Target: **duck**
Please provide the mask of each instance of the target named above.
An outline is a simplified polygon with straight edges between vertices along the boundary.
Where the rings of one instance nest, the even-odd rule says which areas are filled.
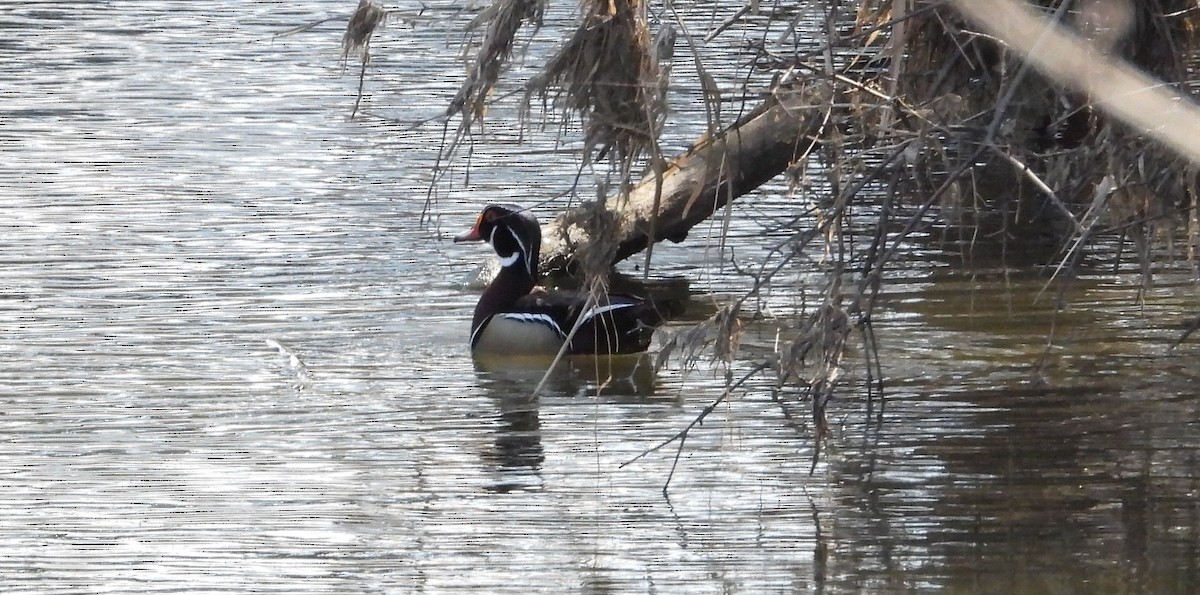
[[[509,204],[489,204],[480,212],[472,228],[452,238],[456,243],[484,241],[491,245],[499,259],[500,270],[483,292],[474,310],[470,335],[470,350],[476,355],[535,356],[555,356],[561,351],[568,355],[609,355],[642,353],[648,350],[654,332],[665,320],[664,310],[653,301],[627,294],[603,294],[591,301],[587,292],[568,290],[548,291],[538,286],[538,261],[541,244],[541,229],[535,217],[525,209]]]

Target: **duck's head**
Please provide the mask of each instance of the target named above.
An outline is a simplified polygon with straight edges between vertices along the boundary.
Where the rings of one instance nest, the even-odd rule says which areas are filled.
[[[541,242],[540,226],[535,218],[525,210],[513,205],[491,204],[482,210],[472,228],[454,238],[454,242],[485,241],[491,244],[499,257],[501,265],[507,269],[514,267],[522,268],[531,278],[536,278],[536,270]]]

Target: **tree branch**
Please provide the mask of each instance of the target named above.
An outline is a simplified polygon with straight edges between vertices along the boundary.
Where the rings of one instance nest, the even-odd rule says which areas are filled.
[[[606,207],[618,215],[617,232],[604,240],[617,242],[614,262],[625,259],[664,239],[679,243],[686,238],[691,228],[705,220],[727,203],[761,186],[808,152],[823,127],[832,96],[829,85],[813,83],[795,90],[780,90],[753,112],[716,138],[702,137],[690,150],[674,159],[660,177],[651,172],[622,200],[610,199]],[[544,225],[540,265],[544,271],[569,269],[576,255],[593,240],[577,222],[583,206],[560,215],[556,220]]]

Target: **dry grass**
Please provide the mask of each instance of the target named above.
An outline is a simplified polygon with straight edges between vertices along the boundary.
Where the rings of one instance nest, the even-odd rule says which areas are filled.
[[[370,41],[375,32],[384,25],[388,14],[386,10],[372,0],[360,0],[359,4],[349,20],[342,41],[342,60],[347,61],[350,55],[357,53],[364,64],[369,62],[369,47]]]
[[[567,120],[577,119],[584,124],[585,163],[609,158],[627,182],[637,162],[653,152],[665,115],[666,77],[660,69],[648,23],[646,0],[583,0],[581,23],[573,35],[526,86],[526,102],[540,96],[544,106],[561,110]],[[456,138],[449,144],[448,156],[453,153],[473,124],[486,114],[488,102],[514,51],[518,34],[527,23],[539,27],[544,9],[544,0],[497,0],[474,19],[467,31],[480,37],[465,80],[446,113],[462,117]]]
[[[447,115],[461,114],[464,119],[464,126],[460,128],[460,133],[464,133],[473,121],[484,116],[488,97],[498,81],[508,61],[511,57],[518,33],[524,24],[531,23],[535,26],[540,26],[545,0],[496,0],[477,16],[468,27],[468,34],[476,34],[482,29],[482,40],[468,71],[467,78],[447,109]]]
[[[357,114],[362,98],[366,69],[370,59],[369,44],[376,30],[382,27],[386,21],[388,12],[372,0],[360,0],[359,4],[349,20],[342,41],[342,60],[345,64],[352,53],[359,54],[361,64],[360,68],[358,89],[354,106],[351,115],[351,119]]]
[[[665,112],[664,104],[665,81],[661,79],[648,25],[645,0],[583,0],[583,20],[572,37],[546,65],[542,75],[530,83],[530,90],[552,100],[565,111],[581,118],[584,124],[585,160],[599,159],[609,154],[627,171],[634,161],[648,153],[657,138]]]

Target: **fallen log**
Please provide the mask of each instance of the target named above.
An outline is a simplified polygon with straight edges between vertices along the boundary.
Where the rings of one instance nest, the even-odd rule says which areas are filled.
[[[660,179],[652,170],[624,199],[610,197],[605,208],[614,215],[615,224],[602,240],[616,243],[611,265],[644,250],[651,244],[666,239],[676,243],[684,241],[692,227],[702,222],[731,201],[755,189],[782,172],[797,159],[806,154],[819,136],[830,107],[832,90],[825,84],[811,84],[802,88],[777,92],[753,112],[716,137],[701,138],[685,153],[671,161]],[[585,205],[563,213],[553,221],[543,225],[543,239],[539,266],[543,272],[571,269],[578,256],[586,251],[594,240],[585,228],[593,206]]]

